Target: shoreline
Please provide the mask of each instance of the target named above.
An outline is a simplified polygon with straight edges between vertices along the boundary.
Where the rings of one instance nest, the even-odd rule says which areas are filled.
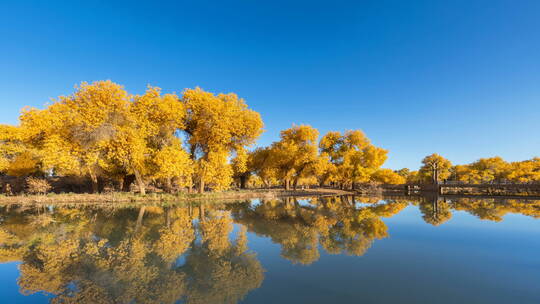
[[[69,193],[37,195],[0,196],[0,205],[34,204],[43,205],[70,204],[114,204],[137,203],[171,203],[194,202],[222,200],[226,201],[259,198],[264,198],[268,199],[284,197],[332,196],[339,195],[354,195],[354,192],[335,189],[319,188],[314,189],[296,190],[272,189],[260,189],[234,190],[221,192],[191,193],[179,193],[175,194],[161,193],[151,193],[144,195],[131,192],[115,192],[95,194],[82,193],[82,194]]]
[[[271,199],[287,197],[317,197],[346,195],[359,196],[372,196],[394,198],[392,197],[406,198],[423,196],[424,197],[467,198],[516,199],[540,200],[540,195],[514,195],[510,194],[446,193],[442,194],[430,191],[422,191],[411,193],[407,193],[403,191],[361,191],[343,190],[331,188],[316,188],[300,190],[288,190],[278,188],[274,189],[252,189],[232,190],[220,192],[190,193],[180,193],[172,194],[160,192],[149,193],[144,195],[132,192],[114,192],[94,194],[86,193],[51,193],[43,195],[20,195],[10,196],[0,195],[0,206],[13,205],[120,205],[133,204],[137,205],[144,204],[171,204],[201,202],[214,202],[218,201],[229,202],[237,200],[254,199],[254,198]]]

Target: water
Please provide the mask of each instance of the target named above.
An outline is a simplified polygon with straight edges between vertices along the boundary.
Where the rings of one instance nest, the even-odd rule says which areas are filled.
[[[163,207],[36,207],[14,206],[0,208],[0,291],[5,303],[345,303],[540,303],[540,201],[480,199],[455,199],[419,198],[393,199],[330,197],[324,198],[257,200],[218,204],[197,204]]]

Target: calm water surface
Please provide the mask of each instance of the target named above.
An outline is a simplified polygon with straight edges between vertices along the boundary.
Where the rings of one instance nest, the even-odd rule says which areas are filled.
[[[255,200],[223,204],[198,204],[166,207],[150,206],[133,208],[79,207],[31,207],[13,206],[0,208],[0,290],[4,303],[353,303],[540,303],[540,201],[515,200],[418,198],[396,199],[330,197],[301,199]]]

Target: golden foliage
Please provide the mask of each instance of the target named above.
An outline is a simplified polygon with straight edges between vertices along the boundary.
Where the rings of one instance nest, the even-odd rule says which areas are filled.
[[[228,159],[232,152],[242,157],[247,155],[245,149],[262,133],[262,121],[258,113],[247,108],[245,101],[234,94],[213,94],[200,89],[186,90],[181,98],[173,94],[161,94],[161,89],[150,86],[142,96],[129,95],[122,86],[110,81],[97,81],[91,84],[83,82],[72,95],[59,97],[55,102],[42,110],[27,108],[22,111],[20,127],[0,125],[0,172],[18,176],[31,175],[41,169],[59,175],[87,176],[92,182],[93,190],[97,191],[98,178],[107,178],[111,180],[123,180],[129,175],[134,175],[140,191],[144,194],[146,185],[151,179],[164,180],[170,185],[172,181],[183,187],[190,187],[195,179],[204,190],[205,185],[217,190],[227,189],[230,185],[233,172]],[[180,130],[186,134],[190,152],[184,151],[179,134]],[[245,158],[243,164],[236,162],[237,169],[245,169]]]
[[[50,191],[51,187],[50,183],[45,179],[43,179],[30,177],[26,179],[26,182],[27,192],[33,194],[45,194]]]
[[[39,164],[35,157],[29,152],[23,152],[15,157],[13,161],[8,164],[7,170],[7,174],[12,176],[16,176],[18,177],[31,175],[36,173],[40,170],[39,168]]]
[[[274,168],[278,179],[283,180],[285,184],[285,188],[288,189],[292,180],[293,186],[296,187],[300,178],[305,177],[309,174],[310,168],[316,164],[318,156],[317,146],[318,132],[315,128],[307,125],[301,125],[299,126],[293,126],[292,128],[282,131],[280,135],[281,140],[272,144],[270,155],[270,165]]]
[[[239,230],[235,243],[228,240],[232,227],[231,215],[225,211],[210,211],[208,218],[204,218],[205,225],[197,232],[188,208],[173,208],[151,213],[143,227],[137,230],[135,221],[125,221],[126,210],[106,215],[88,210],[60,208],[48,215],[60,221],[61,225],[50,224],[37,227],[27,236],[13,220],[21,220],[21,216],[9,217],[5,229],[0,229],[0,253],[3,258],[21,260],[19,286],[24,294],[45,292],[53,295],[52,303],[175,303],[179,302],[194,303],[236,302],[240,300],[251,290],[260,286],[264,277],[264,270],[253,253],[249,252],[245,227]],[[23,222],[33,222],[32,217],[40,213],[25,212]],[[197,233],[203,235],[203,243],[194,242]],[[178,265],[177,258],[184,256],[185,264]],[[72,229],[82,223],[83,229]]]
[[[187,112],[185,124],[185,131],[192,159],[196,161],[196,173],[199,185],[199,191],[203,192],[207,185],[217,190],[223,190],[228,188],[232,181],[233,170],[227,160],[231,153],[241,154],[245,147],[251,145],[262,132],[263,123],[258,113],[247,108],[245,101],[233,93],[215,95],[199,88],[185,90],[182,97],[182,101],[185,105]]]
[[[451,176],[451,172],[450,170],[452,166],[451,162],[438,154],[435,153],[425,157],[422,161],[423,166],[419,169],[419,174],[425,181],[432,180],[435,184]]]
[[[219,191],[229,189],[234,183],[242,188],[247,185],[268,187],[282,184],[286,188],[315,184],[336,186],[342,188],[354,188],[355,184],[372,182],[389,184],[438,182],[452,180],[470,183],[488,183],[511,182],[523,183],[540,182],[540,158],[508,163],[500,157],[482,158],[472,164],[452,166],[450,161],[437,154],[426,156],[419,171],[381,169],[387,158],[388,151],[373,145],[361,130],[351,130],[344,132],[329,132],[320,139],[318,130],[308,125],[293,126],[280,132],[280,139],[269,146],[248,151],[263,131],[263,123],[259,113],[249,109],[245,101],[234,93],[216,94],[197,88],[184,90],[181,96],[162,93],[160,88],[149,86],[143,95],[131,95],[120,85],[108,80],[80,84],[71,95],[59,97],[44,109],[24,108],[21,113],[19,126],[0,125],[0,174],[15,176],[73,176],[82,180],[89,180],[93,191],[100,191],[104,183],[127,190],[134,179],[140,192],[145,195],[147,185],[161,187],[166,191],[173,191],[175,184],[179,188],[198,186],[200,192],[210,189]]]
[[[329,167],[331,174],[330,179],[338,182],[343,186],[351,185],[355,183],[369,182],[372,178],[372,175],[383,165],[387,158],[388,151],[377,147],[371,144],[369,140],[361,130],[351,130],[342,134],[338,132],[329,132],[322,138],[319,144],[322,153],[328,155],[330,161],[335,168]]]
[[[375,171],[371,177],[372,180],[380,183],[387,184],[403,184],[406,182],[406,178],[390,169],[380,169],[376,171]]]

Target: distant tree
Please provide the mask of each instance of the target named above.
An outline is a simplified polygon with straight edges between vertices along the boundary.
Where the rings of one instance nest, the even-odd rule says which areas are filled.
[[[373,181],[378,182],[385,184],[403,184],[407,181],[404,177],[390,169],[380,169],[376,171],[375,171],[371,177],[372,182]]]
[[[411,173],[410,169],[407,168],[403,168],[399,170],[394,171],[398,174],[406,179],[408,178],[408,177]]]
[[[329,132],[320,141],[319,146],[321,153],[326,153],[329,157],[331,162],[335,167],[334,179],[339,181],[342,186],[352,186],[357,182],[368,182],[373,174],[383,165],[387,158],[387,150],[372,145],[369,140],[362,131],[358,130],[346,131],[343,135],[338,132]]]
[[[450,169],[452,166],[451,162],[443,157],[437,154],[433,154],[425,157],[422,161],[423,166],[420,169],[420,175],[426,179],[431,179],[434,184],[438,184],[442,180],[447,178],[451,175]]]
[[[508,179],[515,182],[540,182],[540,157],[536,157],[532,159],[519,162],[514,162],[510,164],[510,172],[508,175]]]

